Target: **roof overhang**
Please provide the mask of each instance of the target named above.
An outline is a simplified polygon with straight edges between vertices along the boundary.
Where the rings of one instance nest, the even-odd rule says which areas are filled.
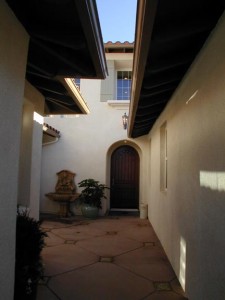
[[[138,0],[136,26],[133,72],[129,118],[128,136],[134,138],[148,134],[157,119],[165,107],[201,48],[223,12],[225,8],[225,4],[224,0],[186,0],[182,1],[178,0]]]
[[[118,41],[114,43],[115,42],[108,41],[108,42],[104,44],[105,48],[105,52],[108,53],[133,53],[134,45],[134,43],[131,43],[127,41],[122,43]]]
[[[85,104],[80,105],[80,98],[77,99],[76,94],[72,93],[68,85],[64,83],[64,78],[83,78],[104,79],[107,74],[107,68],[104,48],[96,4],[95,0],[88,0],[84,1],[76,0],[66,0],[60,1],[56,0],[30,1],[23,0],[19,1],[15,0],[6,0],[11,9],[30,35],[30,40],[26,74],[27,80],[43,94],[46,100],[46,113],[49,114],[72,114],[86,113]]]

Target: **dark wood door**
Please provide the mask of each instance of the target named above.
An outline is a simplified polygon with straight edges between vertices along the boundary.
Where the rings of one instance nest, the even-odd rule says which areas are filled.
[[[139,156],[137,152],[133,147],[126,145],[118,148],[114,151],[111,157],[111,185],[110,196],[111,208],[130,209],[136,209],[140,206],[138,205],[139,199]]]

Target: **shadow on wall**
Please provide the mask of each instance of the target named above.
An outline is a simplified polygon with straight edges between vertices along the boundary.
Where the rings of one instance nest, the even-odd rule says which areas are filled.
[[[199,182],[200,192],[199,197],[197,200],[199,228],[196,228],[196,235],[198,238],[200,248],[198,250],[199,259],[196,266],[199,271],[200,278],[197,276],[201,281],[199,288],[202,299],[224,299],[225,291],[225,251],[225,236],[224,232],[225,226],[225,172],[219,171],[199,170]],[[182,235],[180,239],[179,275],[179,280],[184,292],[188,287],[190,279],[188,274],[194,266],[192,260],[193,249],[197,246],[193,244]]]
[[[201,268],[201,279],[203,283],[202,299],[224,299],[225,291],[225,251],[224,253],[225,245],[225,236],[224,232],[225,228],[225,171],[219,171],[201,170],[199,173],[199,181],[201,190],[200,205],[200,226],[201,230],[200,235],[200,252],[201,261],[198,263]]]

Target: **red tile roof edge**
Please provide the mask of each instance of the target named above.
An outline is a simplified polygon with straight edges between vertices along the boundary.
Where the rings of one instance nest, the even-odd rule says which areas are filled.
[[[46,123],[44,123],[43,126],[45,126],[47,129],[47,131],[43,130],[48,134],[52,136],[59,137],[60,137],[60,131],[59,131],[48,124]]]
[[[104,44],[105,47],[110,46],[124,46],[122,47],[127,46],[134,46],[134,42],[127,42],[129,41],[121,42],[119,41],[115,42],[109,41],[105,43]]]

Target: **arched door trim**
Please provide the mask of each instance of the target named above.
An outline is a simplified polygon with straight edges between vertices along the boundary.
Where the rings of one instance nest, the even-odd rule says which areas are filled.
[[[141,192],[140,188],[141,184],[140,185],[142,178],[142,151],[140,147],[137,144],[130,140],[119,140],[110,146],[107,152],[106,161],[107,161],[106,166],[106,182],[109,187],[110,185],[110,181],[111,165],[111,156],[114,150],[119,147],[123,145],[128,145],[134,148],[137,152],[139,156],[139,164],[140,162],[139,171],[139,204],[140,206]],[[110,198],[107,204],[107,209],[109,210],[110,208]]]

